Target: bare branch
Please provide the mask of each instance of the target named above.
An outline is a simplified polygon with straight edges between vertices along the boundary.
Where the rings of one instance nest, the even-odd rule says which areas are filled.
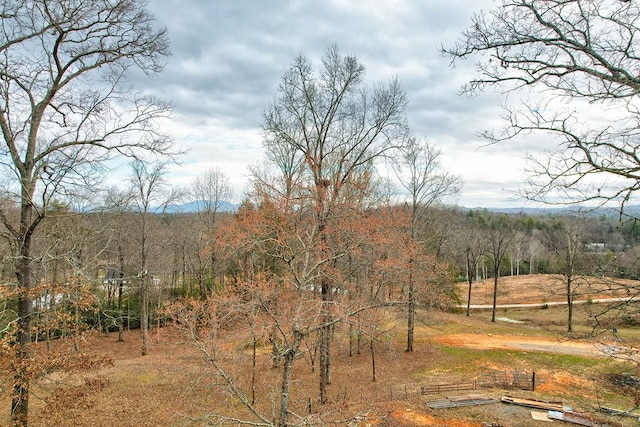
[[[640,33],[640,7],[637,2],[624,2],[613,0],[598,0],[586,2],[575,0],[514,0],[504,2],[491,12],[478,14],[473,17],[471,27],[463,33],[461,41],[450,48],[441,48],[442,53],[451,57],[453,61],[479,55],[478,76],[463,87],[462,93],[477,93],[490,87],[502,90],[506,93],[518,91],[531,101],[524,101],[521,108],[506,106],[506,126],[501,133],[483,132],[482,136],[492,143],[538,134],[548,136],[557,142],[558,148],[543,157],[531,157],[531,189],[524,192],[526,198],[553,203],[617,203],[622,212],[639,188],[640,167],[638,124],[640,120],[637,102],[640,91],[640,51],[638,44]]]

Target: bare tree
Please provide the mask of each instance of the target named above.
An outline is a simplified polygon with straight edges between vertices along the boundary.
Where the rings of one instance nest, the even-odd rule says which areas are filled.
[[[224,202],[228,203],[231,196],[231,186],[228,178],[218,169],[211,169],[196,177],[193,181],[190,190],[191,196],[197,204],[198,209],[197,213],[197,217],[203,227],[203,234],[209,256],[209,265],[211,281],[211,286],[213,287],[216,279],[217,243],[217,235],[219,223],[219,216],[224,206]],[[204,277],[200,277],[200,290],[202,298],[206,298],[206,286],[204,282]]]
[[[19,288],[17,335],[14,348],[24,362],[16,373],[11,413],[13,424],[26,426],[28,417],[29,373],[28,369],[32,299],[30,292],[33,286],[31,238],[46,214],[48,205],[54,196],[63,197],[73,195],[75,187],[95,184],[107,161],[115,155],[135,156],[144,151],[167,154],[171,148],[169,139],[160,133],[153,121],[168,114],[169,106],[155,98],[138,94],[125,85],[127,73],[134,67],[152,75],[162,70],[162,57],[169,53],[168,40],[165,29],[159,28],[141,0],[56,0],[52,1],[36,0],[25,1],[7,0],[1,5],[0,40],[0,129],[3,139],[0,162],[5,180],[5,189],[19,207],[20,215],[15,221],[3,207],[0,211],[0,219],[16,245],[16,272]]]
[[[408,193],[413,214],[412,215],[414,222],[419,222],[425,215],[425,209],[435,204],[443,202],[446,198],[457,196],[463,183],[460,177],[442,170],[439,160],[441,153],[437,147],[427,141],[419,141],[414,138],[410,138],[405,146],[401,147],[401,155],[393,165],[401,186]]]
[[[267,160],[266,165],[252,166],[251,171],[254,187],[260,188],[262,193],[267,194],[279,200],[285,212],[291,213],[293,209],[293,205],[299,205],[296,199],[300,197],[300,191],[302,187],[303,171],[304,160],[301,152],[295,145],[289,144],[278,144],[276,134],[266,138],[276,138],[276,139],[266,139],[265,144],[268,148],[266,151]]]
[[[585,243],[585,231],[582,223],[583,219],[578,217],[564,217],[553,225],[547,234],[547,241],[550,248],[558,257],[564,285],[567,304],[567,332],[573,332],[573,304],[578,287],[580,283],[580,258],[584,256]]]
[[[543,238],[541,236],[542,234],[540,230],[532,229],[530,233],[528,244],[526,249],[528,254],[529,270],[528,274],[534,274],[535,271],[537,271],[537,262],[544,250],[544,245],[542,242]]]
[[[470,308],[472,296],[472,287],[474,278],[478,284],[478,269],[481,258],[486,255],[488,247],[488,240],[486,231],[480,224],[482,220],[482,216],[471,215],[471,211],[465,218],[461,225],[461,231],[458,236],[460,248],[464,250],[467,281],[468,282],[466,315],[470,316]]]
[[[463,88],[463,92],[476,93],[493,86],[508,93],[518,91],[526,100],[519,107],[507,107],[507,124],[502,133],[484,132],[484,136],[493,142],[511,139],[530,132],[541,132],[558,140],[558,149],[546,157],[531,157],[530,188],[524,192],[527,197],[552,203],[594,202],[604,204],[610,201],[617,202],[621,211],[640,186],[640,161],[637,154],[640,114],[638,99],[640,84],[638,47],[640,4],[634,1],[606,0],[583,1],[577,0],[506,0],[494,10],[473,16],[470,28],[462,34],[462,40],[450,48],[442,48],[442,52],[452,57],[452,62],[481,54],[477,76]],[[509,98],[517,98],[513,93]]]
[[[525,249],[526,244],[529,243],[529,239],[527,235],[522,231],[518,231],[515,235],[511,246],[510,257],[511,271],[511,275],[521,275],[520,266],[522,260]]]
[[[364,85],[364,66],[353,56],[342,56],[335,44],[326,50],[319,73],[314,73],[312,65],[304,56],[298,57],[284,76],[279,88],[279,95],[263,114],[263,128],[265,135],[265,145],[268,152],[288,153],[289,157],[303,166],[304,184],[309,190],[309,198],[316,226],[313,235],[316,242],[313,255],[317,268],[314,274],[317,278],[325,315],[324,327],[319,330],[320,393],[321,404],[327,402],[327,386],[330,380],[330,338],[332,283],[328,269],[338,256],[330,247],[329,221],[336,216],[336,208],[357,184],[376,159],[385,156],[404,142],[408,133],[405,115],[406,95],[395,78],[386,84],[378,84],[372,91]]]
[[[255,281],[241,281],[234,287],[229,287],[203,300],[180,300],[166,310],[166,314],[174,319],[173,326],[183,333],[188,342],[200,351],[222,380],[226,389],[245,410],[240,409],[235,405],[229,407],[228,414],[220,413],[211,414],[206,417],[217,425],[238,425],[280,427],[333,424],[338,425],[351,425],[355,417],[345,416],[345,410],[340,411],[341,420],[331,420],[335,416],[330,409],[313,411],[311,400],[302,399],[297,395],[306,387],[305,382],[295,378],[295,361],[309,357],[310,347],[309,338],[320,328],[324,327],[323,314],[319,307],[323,303],[316,299],[312,293],[301,294],[298,290],[284,286],[278,281],[259,279]],[[263,363],[253,366],[250,382],[243,379],[246,374],[239,365],[234,355],[228,352],[216,352],[218,342],[235,341],[239,335],[255,343],[257,339],[276,341],[273,356],[281,360],[279,377],[274,383],[255,380],[257,370],[258,377],[269,378],[262,369],[270,369]],[[375,306],[353,307],[332,319],[332,326],[364,313],[374,313]],[[381,337],[382,333],[376,331],[371,340]],[[309,413],[304,416],[302,410]],[[256,387],[261,391],[256,394]]]
[[[146,356],[148,349],[149,293],[154,278],[149,269],[150,256],[152,247],[153,227],[154,216],[165,211],[167,206],[178,197],[177,193],[173,192],[168,183],[165,176],[165,168],[166,164],[162,163],[151,165],[136,159],[132,164],[133,172],[131,179],[131,203],[137,217],[137,227],[135,240],[139,251],[138,283],[140,311],[141,347],[141,354]]]
[[[491,259],[493,265],[494,287],[493,291],[492,314],[491,322],[495,322],[496,318],[496,314],[498,287],[501,267],[502,263],[515,235],[514,226],[509,221],[505,214],[490,218],[487,224],[488,242],[489,247],[488,254]]]
[[[441,152],[428,142],[418,142],[415,138],[411,138],[408,144],[401,149],[401,155],[398,161],[394,163],[394,168],[401,185],[409,195],[411,212],[409,236],[410,241],[420,243],[419,229],[427,214],[428,208],[448,197],[456,195],[459,191],[462,183],[459,177],[441,170],[438,158]],[[413,271],[414,261],[411,257],[408,261],[409,269],[407,300],[407,352],[413,351],[416,300],[415,283]],[[408,252],[413,255],[413,250]]]

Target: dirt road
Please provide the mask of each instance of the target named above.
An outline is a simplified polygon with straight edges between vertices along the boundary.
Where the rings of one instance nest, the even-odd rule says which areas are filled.
[[[552,302],[536,303],[510,304],[497,304],[496,309],[515,308],[539,308],[555,306],[567,306],[567,301],[550,301]],[[632,301],[632,298],[626,297],[622,298],[618,297],[619,298],[602,298],[572,301],[574,305],[586,304],[619,302],[622,301]],[[492,309],[492,304],[472,304],[468,307],[471,309]],[[467,308],[466,304],[461,304],[457,306],[461,308]]]

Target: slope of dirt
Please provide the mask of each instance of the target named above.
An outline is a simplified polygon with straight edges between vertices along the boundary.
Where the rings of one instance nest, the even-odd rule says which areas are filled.
[[[595,342],[573,340],[547,339],[539,337],[508,335],[466,334],[450,334],[436,337],[435,341],[443,345],[461,347],[480,349],[494,349],[528,351],[543,352],[557,354],[565,354],[586,357],[607,357]]]
[[[378,426],[431,426],[480,427],[484,425],[507,427],[535,426],[528,409],[498,404],[485,407],[450,410],[429,410],[424,403],[429,400],[442,398],[447,395],[425,396],[420,395],[420,385],[432,382],[441,375],[454,381],[466,379],[470,374],[455,374],[460,371],[471,372],[482,366],[498,369],[510,369],[517,360],[517,353],[502,359],[465,361],[465,352],[457,353],[459,358],[451,361],[442,346],[453,346],[463,349],[491,349],[518,352],[537,352],[565,354],[601,360],[603,365],[609,363],[595,341],[563,339],[559,334],[539,336],[539,330],[503,322],[496,324],[489,323],[486,315],[467,316],[448,313],[424,313],[416,333],[416,352],[405,353],[403,343],[405,326],[402,319],[387,343],[379,343],[376,352],[377,380],[371,379],[372,361],[368,348],[363,346],[361,354],[348,356],[348,344],[337,340],[335,346],[330,404],[322,410],[330,414],[329,419],[348,419],[355,414],[364,414],[361,422],[345,424],[353,427]],[[34,427],[55,425],[74,426],[199,426],[212,425],[208,416],[218,408],[230,410],[239,417],[249,418],[202,355],[169,328],[153,331],[149,355],[140,357],[139,331],[126,332],[124,342],[117,342],[117,335],[95,336],[87,345],[87,349],[98,354],[107,354],[114,358],[114,366],[88,375],[48,385],[42,381],[34,385],[30,425]],[[546,396],[572,396],[590,402],[596,402],[592,371],[585,375],[572,369],[535,366],[543,381],[538,391]],[[316,411],[317,375],[308,356],[296,361],[294,387],[291,395],[298,414],[304,415],[308,404]],[[506,301],[533,301],[545,294],[538,290],[553,281],[549,276],[540,276],[538,286],[534,277],[501,278],[501,300]],[[265,408],[271,408],[279,382],[280,370],[270,368],[269,351],[261,351],[256,365],[261,374],[256,383],[261,393],[256,400]],[[251,356],[239,349],[227,349],[226,362],[238,374],[237,383],[248,389],[251,367]],[[0,385],[0,425],[8,425],[9,389],[6,377]],[[504,390],[488,390],[493,397],[500,398]],[[530,316],[547,315],[548,311],[537,310]],[[85,384],[80,388],[65,388],[65,384]]]
[[[498,304],[536,304],[548,302],[566,302],[565,286],[563,276],[547,274],[538,274],[534,275],[523,275],[499,277],[497,299]],[[577,279],[574,284],[576,293],[575,300],[582,301],[604,298],[623,298],[628,296],[625,290],[625,286],[640,288],[640,281],[633,280],[586,277]],[[492,277],[472,284],[471,304],[492,304],[494,282]],[[468,294],[468,283],[459,283],[457,288],[463,304],[466,305]]]

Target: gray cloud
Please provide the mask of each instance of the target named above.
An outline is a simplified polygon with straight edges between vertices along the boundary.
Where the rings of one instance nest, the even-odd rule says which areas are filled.
[[[490,163],[496,154],[476,149],[482,145],[476,131],[498,123],[500,96],[492,94],[471,99],[457,95],[458,88],[473,74],[473,64],[460,64],[454,69],[438,52],[439,45],[452,45],[468,24],[473,11],[494,6],[494,0],[482,0],[470,3],[466,0],[382,1],[332,0],[316,2],[297,0],[237,0],[150,0],[150,6],[160,24],[168,27],[173,55],[167,59],[165,71],[156,79],[149,81],[134,75],[135,85],[171,101],[176,109],[172,130],[177,143],[191,148],[183,170],[175,170],[176,181],[184,183],[198,172],[210,167],[218,167],[236,181],[237,198],[242,194],[246,165],[259,161],[261,155],[260,134],[261,112],[276,95],[280,78],[297,55],[303,54],[315,62],[330,44],[337,43],[343,53],[356,55],[366,65],[369,82],[398,76],[409,97],[408,116],[415,133],[442,147],[444,164],[467,181],[460,202],[469,205],[475,196],[487,204],[501,195],[500,182],[512,183],[523,180],[521,175],[506,177],[494,172],[501,167],[482,167],[470,160],[475,157]],[[520,156],[524,151],[514,145],[504,149],[512,156]],[[507,193],[502,199],[513,197]]]

